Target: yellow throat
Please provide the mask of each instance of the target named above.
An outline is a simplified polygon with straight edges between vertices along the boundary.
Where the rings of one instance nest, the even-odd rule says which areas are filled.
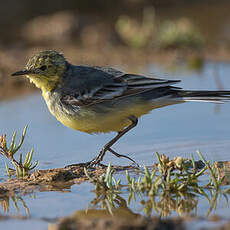
[[[28,79],[29,77],[30,82],[34,83],[36,87],[41,89],[42,91],[42,93],[49,92],[55,88],[57,87],[57,85],[61,83],[61,77],[57,76],[53,76],[52,79],[53,80],[48,79],[44,76],[27,75],[26,76]]]

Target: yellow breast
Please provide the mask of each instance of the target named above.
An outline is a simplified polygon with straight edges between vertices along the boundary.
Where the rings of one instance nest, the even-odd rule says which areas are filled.
[[[59,114],[55,114],[56,118],[62,123],[66,126],[79,131],[90,133],[97,133],[102,132],[104,133],[116,131],[116,132],[120,131],[129,125],[132,122],[127,118],[131,115],[135,115],[133,116],[139,117],[151,111],[152,107],[148,104],[142,105],[139,104],[131,107],[127,107],[126,109],[122,108],[122,109],[118,107],[115,112],[113,109],[112,111],[104,114],[100,113],[96,113],[90,110],[83,109],[80,113],[80,115],[75,117],[74,118],[66,115],[67,116],[59,116]]]

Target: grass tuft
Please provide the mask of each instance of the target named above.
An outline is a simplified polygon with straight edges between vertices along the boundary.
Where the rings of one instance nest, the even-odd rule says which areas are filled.
[[[27,175],[28,175],[29,171],[33,170],[37,165],[39,161],[32,163],[32,159],[34,152],[33,148],[30,152],[29,151],[26,155],[24,162],[23,161],[22,153],[20,153],[19,157],[19,161],[16,160],[14,156],[20,149],[23,144],[26,135],[27,129],[28,126],[26,125],[21,136],[21,138],[17,146],[16,142],[15,144],[16,135],[16,131],[14,132],[10,145],[8,146],[6,139],[6,134],[4,135],[2,134],[0,138],[0,154],[4,156],[11,161],[14,166],[17,178],[18,177],[23,177]],[[12,170],[10,170],[7,163],[5,163],[7,174],[8,172],[8,174],[10,178],[12,174]]]

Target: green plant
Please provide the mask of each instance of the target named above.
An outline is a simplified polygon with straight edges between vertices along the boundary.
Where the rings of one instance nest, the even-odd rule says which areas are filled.
[[[224,178],[216,168],[208,162],[200,152],[197,152],[202,161],[195,161],[193,157],[190,159],[184,159],[181,157],[175,157],[172,161],[164,154],[161,155],[157,153],[156,154],[158,162],[151,167],[144,167],[144,170],[139,170],[137,174],[142,174],[137,177],[137,175],[131,176],[129,171],[126,171],[126,175],[127,183],[121,184],[120,180],[117,180],[113,177],[114,169],[109,165],[105,173],[97,178],[91,178],[85,168],[85,172],[89,179],[95,186],[95,191],[96,196],[91,203],[94,207],[100,204],[100,207],[108,210],[112,215],[112,211],[117,205],[121,199],[121,195],[125,190],[126,187],[129,192],[127,202],[129,205],[133,199],[135,203],[138,196],[144,211],[147,216],[151,216],[154,210],[158,215],[166,217],[170,215],[174,211],[182,216],[187,215],[196,209],[199,201],[199,197],[203,197],[208,200],[210,207],[207,212],[208,216],[215,209],[217,202],[217,197],[221,198],[223,195],[228,203],[228,199],[229,188],[221,188]],[[200,182],[200,177],[209,175],[209,181],[205,184]]]
[[[23,163],[22,154],[21,152],[20,154],[19,161],[17,161],[14,157],[14,156],[20,149],[24,141],[26,134],[27,128],[27,124],[24,129],[22,134],[21,139],[18,145],[15,143],[16,135],[16,131],[14,132],[10,145],[8,146],[6,139],[6,133],[4,136],[2,133],[0,140],[0,153],[11,161],[15,168],[16,173],[17,177],[23,177],[26,175],[37,166],[38,162],[37,160],[33,165],[32,160],[32,159],[34,151],[33,149],[29,152],[27,154]],[[9,177],[12,174],[6,162],[6,169],[8,173]]]
[[[210,175],[210,179],[208,183],[207,185],[206,183],[206,187],[210,187],[210,186],[215,188],[217,190],[219,189],[225,178],[225,174],[222,178],[220,175],[220,171],[216,168],[214,164],[212,165],[210,165],[210,162],[205,160],[204,156],[202,155],[200,151],[197,151],[197,153],[200,157],[201,159],[204,163],[206,167],[209,171]]]
[[[205,167],[199,171],[196,168],[194,160],[187,160],[180,157],[177,157],[171,160],[167,156],[156,153],[158,159],[158,163],[156,168],[154,168],[151,173],[148,168],[144,166],[144,176],[137,179],[133,178],[131,179],[128,171],[126,172],[129,189],[130,191],[139,192],[146,194],[149,196],[153,196],[161,193],[162,192],[169,192],[174,193],[183,192],[181,193],[190,192],[203,193],[202,189],[198,184],[198,178],[203,175],[207,168]]]
[[[104,189],[105,190],[119,190],[120,186],[121,186],[120,183],[121,182],[119,178],[119,180],[116,180],[113,176],[114,172],[115,172],[112,168],[111,164],[109,164],[106,170],[106,172],[97,178],[94,178],[90,176],[86,168],[84,168],[85,175],[88,177],[89,181],[95,185],[95,189],[98,190]]]
[[[112,168],[111,164],[109,164],[106,170],[106,172],[97,178],[92,178],[89,174],[86,168],[84,168],[85,175],[88,177],[89,181],[95,185],[95,191],[94,191],[96,195],[95,199],[92,200],[91,203],[94,207],[98,205],[100,203],[101,208],[105,208],[109,211],[111,215],[113,215],[112,208],[115,208],[115,203],[119,203],[120,199],[121,187],[120,180],[121,179],[117,180],[113,177],[114,170]]]

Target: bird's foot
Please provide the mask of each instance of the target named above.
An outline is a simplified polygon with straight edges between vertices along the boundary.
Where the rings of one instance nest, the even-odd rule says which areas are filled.
[[[98,155],[94,158],[93,159],[93,160],[83,163],[78,163],[65,166],[65,168],[74,167],[80,167],[91,168],[95,168],[97,166],[101,166],[99,167],[104,168],[108,167],[100,162],[102,161],[105,154],[106,150],[103,148]]]
[[[88,167],[93,167],[97,165],[104,167],[108,167],[106,166],[102,164],[101,165],[101,161],[102,161],[105,154],[107,150],[106,148],[103,148],[100,152],[94,159],[89,162],[87,163],[89,163]]]
[[[78,163],[65,166],[64,168],[79,167],[92,168],[96,168],[94,167],[98,166],[102,168],[106,168],[108,166],[101,163],[97,163],[97,165],[93,160],[88,162],[82,163]]]
[[[125,155],[120,154],[116,152],[108,146],[104,146],[104,147],[96,157],[92,160],[88,162],[82,163],[72,164],[65,167],[65,168],[69,167],[80,166],[78,167],[95,168],[97,166],[99,166],[103,168],[106,168],[107,166],[101,163],[103,160],[104,156],[106,152],[107,151],[111,152],[111,153],[120,158],[122,157],[127,159],[131,161],[135,164],[137,168],[139,167],[138,163],[137,163],[131,158]]]
[[[86,162],[84,163],[78,163],[65,166],[64,168],[78,167],[89,167],[87,166],[91,163],[90,162]]]

